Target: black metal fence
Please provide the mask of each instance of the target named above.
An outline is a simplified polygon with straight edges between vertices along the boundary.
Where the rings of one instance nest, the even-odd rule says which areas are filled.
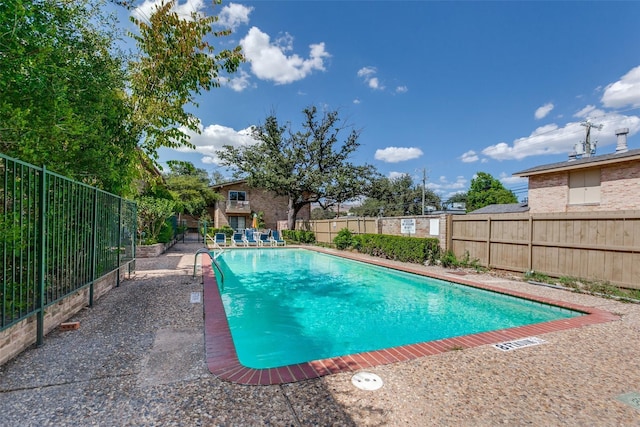
[[[44,314],[47,307],[85,287],[89,287],[89,305],[93,304],[93,284],[103,276],[123,267],[135,269],[136,206],[133,202],[51,172],[0,154],[0,262],[2,269],[0,292],[0,331],[5,329],[30,316],[38,316],[38,345],[43,342]]]

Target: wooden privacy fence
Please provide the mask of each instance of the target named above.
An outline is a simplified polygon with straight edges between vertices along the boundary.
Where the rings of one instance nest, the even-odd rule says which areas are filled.
[[[460,259],[468,252],[471,259],[477,259],[485,267],[523,272],[534,271],[557,277],[570,277],[607,282],[623,287],[640,289],[640,211],[622,211],[616,212],[563,213],[549,214],[453,215],[448,218],[449,239],[447,245]]]
[[[439,214],[424,216],[382,217],[378,218],[368,217],[346,217],[327,220],[321,220],[301,221],[297,224],[297,228],[313,231],[317,242],[331,244],[340,230],[347,228],[354,234],[379,234],[425,238],[434,237],[439,239],[442,251],[446,250],[447,234],[446,235],[448,215]],[[411,226],[409,230],[403,228],[403,223],[407,225],[407,221]]]
[[[352,218],[346,217],[327,220],[320,220],[308,221],[300,228],[315,232],[316,241],[322,243],[332,243],[339,231],[345,228],[350,230],[353,234],[379,234],[377,218],[370,218],[356,217]]]

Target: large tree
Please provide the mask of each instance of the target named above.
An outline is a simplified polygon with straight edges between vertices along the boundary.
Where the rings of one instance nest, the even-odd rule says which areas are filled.
[[[250,186],[265,189],[288,198],[288,227],[295,230],[295,221],[298,213],[305,206],[314,202],[322,204],[323,208],[351,200],[363,194],[368,186],[371,178],[377,176],[375,168],[369,165],[356,166],[348,160],[360,145],[358,141],[359,132],[351,127],[340,122],[337,110],[319,114],[316,107],[309,107],[303,110],[304,119],[300,130],[294,132],[289,125],[281,125],[275,115],[268,116],[264,123],[253,128],[252,136],[256,141],[254,145],[237,147],[225,146],[218,154],[224,165],[234,168],[237,175],[245,178]],[[344,141],[340,142],[343,132],[347,132]]]
[[[496,179],[490,174],[483,172],[478,172],[471,182],[470,188],[467,194],[466,209],[470,212],[492,204],[499,204],[518,203],[517,198],[513,192],[505,188],[500,181]]]
[[[423,187],[420,185],[415,185],[411,176],[407,174],[402,175],[394,178],[381,177],[376,179],[369,192],[367,197],[361,206],[352,208],[352,212],[364,216],[374,216],[383,215],[387,216],[422,215],[422,201]],[[425,203],[425,211],[427,206],[432,206],[438,209],[441,207],[440,197],[430,189],[424,187]]]
[[[210,204],[221,197],[210,187],[211,182],[207,171],[203,169],[195,168],[191,162],[171,161],[167,163],[171,171],[165,175],[165,180],[167,188],[177,203],[176,210],[181,213],[186,213],[197,216],[201,215]]]
[[[157,159],[157,149],[164,147],[178,148],[182,145],[192,147],[187,131],[200,133],[199,120],[184,108],[190,106],[198,107],[195,96],[220,85],[218,78],[222,72],[233,73],[244,59],[239,46],[231,50],[223,49],[217,53],[208,40],[208,36],[220,37],[230,35],[230,30],[213,31],[212,25],[219,20],[217,16],[208,16],[194,11],[187,17],[181,16],[176,10],[177,0],[168,0],[159,4],[147,21],[131,17],[132,22],[138,27],[138,34],[132,34],[138,48],[138,54],[129,64],[129,72],[133,113],[133,123],[142,138],[141,147],[150,158]],[[214,0],[213,4],[220,4],[221,0]]]
[[[226,36],[229,31],[213,32],[212,24],[218,19],[194,13],[186,19],[175,12],[176,0],[165,1],[146,21],[134,20],[139,31],[133,36],[139,48],[129,62],[116,48],[114,41],[122,38],[115,16],[103,13],[104,5],[100,0],[82,0],[67,2],[44,0],[11,0],[0,3],[0,149],[3,153],[37,165],[44,165],[56,172],[117,194],[126,195],[136,191],[132,184],[136,178],[155,174],[154,163],[159,147],[189,145],[187,130],[199,132],[197,119],[184,109],[195,104],[195,95],[219,85],[218,79],[221,72],[234,72],[243,59],[239,48],[215,52],[208,41],[210,36]]]
[[[137,137],[127,122],[130,114],[125,85],[124,61],[112,54],[112,40],[117,34],[107,26],[98,27],[98,22],[108,22],[111,18],[105,15],[88,0],[69,2],[58,2],[43,0],[12,0],[0,3],[0,143],[0,151],[13,157],[39,165],[43,164],[57,172],[115,193],[126,193],[135,173],[134,159]]]

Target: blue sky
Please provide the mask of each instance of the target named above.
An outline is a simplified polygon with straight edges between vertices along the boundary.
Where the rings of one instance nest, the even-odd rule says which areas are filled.
[[[234,31],[230,37],[214,39],[215,47],[228,48],[241,44],[248,60],[238,73],[222,81],[222,86],[199,97],[200,107],[191,111],[200,119],[203,133],[192,137],[196,150],[160,150],[160,163],[173,159],[187,160],[204,169],[230,175],[218,165],[215,151],[225,144],[248,144],[248,128],[275,112],[280,122],[290,122],[297,130],[305,107],[315,105],[321,110],[338,110],[342,120],[360,130],[360,147],[351,160],[356,164],[371,163],[388,178],[407,172],[419,183],[425,168],[428,186],[444,198],[466,189],[478,171],[491,173],[521,198],[526,196],[526,179],[511,177],[514,173],[533,166],[566,160],[574,145],[583,141],[586,128],[579,124],[588,119],[604,128],[592,134],[598,141],[597,154],[614,153],[616,142],[615,129],[629,127],[629,149],[640,148],[640,13],[640,2],[564,2],[302,1],[260,1],[226,2],[214,8],[207,1],[180,1],[181,8],[220,16],[220,24]],[[146,1],[134,12],[147,17],[155,3]]]

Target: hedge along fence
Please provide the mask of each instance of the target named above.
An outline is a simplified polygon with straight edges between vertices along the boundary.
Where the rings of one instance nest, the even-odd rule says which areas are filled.
[[[439,240],[436,238],[422,238],[384,235],[376,234],[360,234],[352,237],[352,247],[362,253],[374,256],[403,262],[407,262],[423,264],[424,262],[433,263],[440,258],[440,253]]]
[[[316,241],[315,233],[313,231],[299,230],[281,230],[282,235],[285,239],[300,243],[315,243]]]

